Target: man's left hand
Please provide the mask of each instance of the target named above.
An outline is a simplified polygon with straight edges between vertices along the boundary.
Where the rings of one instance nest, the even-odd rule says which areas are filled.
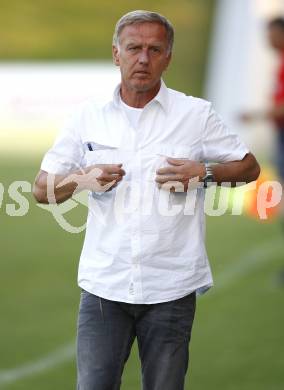
[[[156,171],[157,175],[155,179],[159,186],[164,188],[164,183],[169,183],[169,187],[172,191],[175,187],[173,184],[172,187],[170,182],[180,182],[183,186],[183,191],[186,192],[188,188],[189,181],[195,178],[199,180],[204,177],[206,173],[205,166],[203,163],[198,162],[190,160],[178,159],[170,157],[166,159],[169,164],[167,167],[161,168]],[[180,188],[178,190],[180,193]]]

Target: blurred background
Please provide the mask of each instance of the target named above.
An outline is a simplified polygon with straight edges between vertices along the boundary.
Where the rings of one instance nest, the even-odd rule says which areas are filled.
[[[1,0],[0,20],[0,249],[0,388],[14,390],[58,390],[75,388],[76,375],[74,347],[79,294],[76,282],[78,261],[85,232],[74,234],[63,231],[46,207],[38,207],[32,198],[31,187],[44,153],[51,145],[57,132],[77,104],[91,96],[103,102],[111,96],[113,87],[119,80],[119,74],[111,60],[111,42],[115,23],[126,12],[136,9],[148,9],[160,12],[169,18],[175,26],[176,36],[173,61],[165,77],[166,85],[192,95],[209,99],[224,119],[244,140],[260,161],[264,172],[261,180],[278,180],[274,166],[275,134],[270,123],[260,121],[252,125],[240,123],[238,116],[243,111],[265,109],[270,101],[277,60],[266,39],[266,22],[272,17],[284,14],[284,0],[163,0],[77,1]],[[255,209],[256,194],[252,191],[246,199],[242,216],[232,216],[229,209],[224,217],[208,217],[207,241],[216,287],[199,299],[191,346],[191,366],[185,389],[238,390],[281,390],[284,384],[284,362],[283,309],[284,287],[279,277],[284,268],[283,234],[276,208],[270,212],[268,220],[260,220]],[[139,362],[135,345],[123,376],[122,390],[140,389]],[[64,217],[71,226],[82,227],[88,210],[82,203],[70,200],[64,210]],[[13,184],[16,180],[25,183],[18,183],[20,195],[13,195]],[[21,195],[25,197],[25,208],[20,205]],[[238,198],[236,191],[232,196],[232,202]]]

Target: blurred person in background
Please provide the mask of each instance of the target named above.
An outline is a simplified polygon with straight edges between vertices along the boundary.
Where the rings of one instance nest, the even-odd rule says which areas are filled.
[[[259,174],[259,166],[255,158],[235,134],[231,133],[212,108],[210,103],[167,88],[161,77],[171,61],[174,32],[171,24],[164,16],[148,11],[133,11],[123,16],[116,25],[113,41],[113,58],[121,73],[121,83],[116,87],[112,100],[100,107],[90,101],[82,107],[63,131],[44,158],[34,185],[34,195],[38,202],[49,203],[49,184],[51,178],[53,201],[59,203],[69,199],[75,192],[90,189],[88,224],[78,272],[78,283],[82,290],[78,321],[77,348],[78,390],[116,390],[120,388],[122,373],[135,337],[138,343],[144,390],[183,390],[189,359],[189,345],[195,312],[196,294],[204,293],[214,284],[205,248],[204,192],[209,182],[247,182],[255,180]],[[189,182],[193,177],[202,187],[197,193],[194,215],[177,214],[164,216],[159,210],[160,196],[181,205],[185,203]],[[116,200],[126,184],[139,189],[137,207],[129,211],[121,223],[116,217]],[[151,212],[144,214],[141,204],[148,189],[147,205],[152,204]],[[104,224],[91,206],[94,201],[104,218]],[[132,192],[124,200],[129,205]],[[175,194],[176,185],[182,193]],[[165,210],[171,210],[171,204]],[[99,175],[93,174],[98,169]]]
[[[266,111],[254,111],[241,114],[240,119],[245,122],[251,122],[261,120],[268,120],[272,122],[276,132],[277,141],[276,148],[277,146],[276,155],[276,164],[279,177],[283,189],[284,183],[284,17],[277,17],[269,21],[267,25],[267,34],[269,42],[272,48],[276,50],[279,55],[279,63],[277,73],[275,76],[275,87],[272,96],[272,103],[270,107],[268,107]],[[280,218],[284,230],[284,199],[282,195],[282,200],[280,206]],[[283,284],[284,282],[284,270],[283,272]]]

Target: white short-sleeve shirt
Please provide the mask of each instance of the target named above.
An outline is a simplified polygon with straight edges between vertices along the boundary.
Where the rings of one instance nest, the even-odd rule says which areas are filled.
[[[156,97],[145,106],[134,129],[130,123],[120,101],[120,85],[115,90],[113,99],[103,106],[97,106],[91,100],[81,107],[57,138],[53,147],[46,153],[41,166],[42,170],[55,174],[67,174],[80,167],[102,163],[111,164],[122,163],[126,174],[121,182],[113,190],[103,193],[89,192],[89,211],[85,239],[79,263],[78,285],[89,292],[110,300],[142,304],[149,304],[175,300],[195,291],[199,293],[206,291],[213,283],[205,246],[204,188],[186,193],[170,193],[158,187],[155,182],[155,173],[158,168],[167,165],[165,156],[200,161],[223,162],[242,160],[249,151],[236,134],[231,133],[207,101],[189,96],[168,88],[162,82],[160,90]],[[188,212],[187,206],[194,201],[194,212]],[[87,144],[91,144],[91,151]]]

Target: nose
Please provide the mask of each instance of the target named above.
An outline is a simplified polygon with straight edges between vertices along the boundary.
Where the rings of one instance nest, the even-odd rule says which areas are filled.
[[[139,56],[139,60],[138,58],[140,64],[148,64],[149,62],[149,57],[147,49],[143,49],[143,51],[142,49]]]

